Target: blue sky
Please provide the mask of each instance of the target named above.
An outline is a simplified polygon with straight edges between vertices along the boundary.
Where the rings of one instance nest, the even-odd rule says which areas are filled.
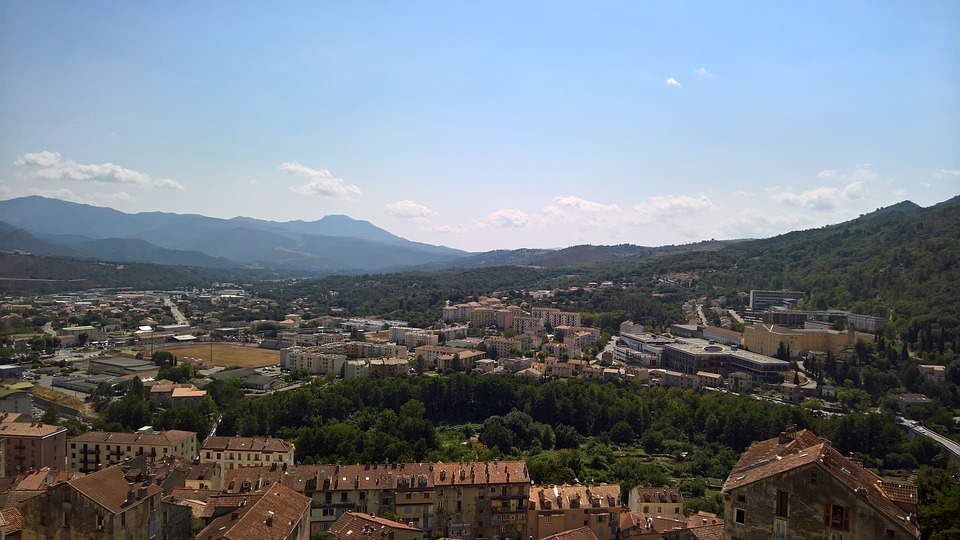
[[[722,238],[762,237],[834,223],[907,199],[927,207],[960,193],[960,3],[953,1],[897,2],[593,2],[288,2],[278,6],[240,2],[54,2],[0,1],[0,199],[37,194],[134,212],[157,211],[279,220],[313,220],[332,213],[364,219],[408,239],[472,250],[624,243],[659,245]]]

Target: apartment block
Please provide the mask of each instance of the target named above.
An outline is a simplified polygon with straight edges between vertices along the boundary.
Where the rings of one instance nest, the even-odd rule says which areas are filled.
[[[281,367],[288,369],[305,369],[312,375],[323,375],[327,373],[339,374],[341,368],[346,360],[346,356],[342,354],[332,354],[318,347],[302,347],[296,346],[281,350]]]
[[[7,421],[0,423],[0,440],[2,440],[2,456],[4,476],[15,477],[32,469],[37,470],[43,467],[63,470],[66,464],[66,427],[44,424],[37,422],[19,422]]]
[[[178,430],[154,431],[148,429],[133,433],[115,432],[88,432],[69,439],[67,443],[67,471],[89,473],[120,463],[127,458],[145,454],[151,463],[162,457],[177,456],[188,462],[197,457],[197,433]]]
[[[276,438],[208,436],[200,450],[200,460],[218,462],[224,470],[264,464],[285,464],[293,465],[295,445],[285,440]]]
[[[679,488],[666,486],[656,487],[646,487],[639,485],[630,490],[628,496],[628,509],[633,512],[638,512],[650,517],[665,517],[683,519],[684,515],[684,500]]]
[[[528,472],[523,461],[498,462],[361,464],[357,465],[299,465],[273,464],[227,470],[225,489],[229,493],[247,493],[280,483],[311,498],[310,534],[327,533],[338,519],[351,512],[380,515],[388,511],[395,513],[405,524],[438,537],[481,539],[518,538],[524,536],[530,481]]]
[[[527,535],[530,538],[543,538],[565,531],[587,527],[594,533],[599,540],[616,540],[621,510],[620,489],[619,484],[573,485],[534,486],[530,488]]]

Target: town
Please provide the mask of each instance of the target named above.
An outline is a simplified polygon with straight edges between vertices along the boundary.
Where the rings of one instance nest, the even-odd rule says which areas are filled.
[[[750,290],[734,310],[725,298],[690,299],[681,306],[687,321],[660,328],[622,320],[617,328],[594,326],[591,314],[552,307],[562,290],[496,291],[444,307],[440,319],[426,329],[397,320],[319,315],[254,294],[244,285],[218,282],[205,289],[157,291],[103,290],[2,299],[3,348],[0,436],[7,490],[1,515],[7,537],[84,537],[239,538],[457,538],[472,539],[517,538],[678,539],[790,537],[790,530],[819,531],[833,538],[919,538],[917,486],[910,477],[882,478],[864,466],[864,458],[842,453],[811,430],[786,425],[774,438],[750,441],[725,478],[714,478],[713,500],[704,496],[710,475],[698,476],[699,487],[659,474],[659,484],[622,484],[553,475],[546,484],[534,452],[511,437],[518,417],[532,418],[516,408],[501,421],[507,437],[498,439],[490,418],[453,444],[470,449],[431,463],[426,435],[421,448],[369,456],[369,460],[319,462],[304,450],[324,445],[322,441],[257,432],[232,409],[276,396],[367,381],[513,377],[531,381],[579,381],[584,384],[741,397],[815,417],[842,417],[849,413],[881,413],[909,439],[926,441],[940,457],[960,464],[960,446],[936,429],[936,398],[907,388],[884,394],[881,407],[872,410],[867,390],[852,387],[843,375],[879,352],[875,330],[884,319],[836,310],[801,310],[804,291]],[[683,463],[693,453],[644,436],[637,452],[648,463]],[[629,420],[601,434],[607,451],[623,455],[637,440]],[[949,387],[945,365],[918,363],[913,389]],[[401,418],[424,422],[425,404],[398,409]],[[555,426],[535,444],[560,448],[561,426]],[[572,288],[588,293],[626,285],[590,282]],[[33,326],[42,332],[17,333],[15,329]]]

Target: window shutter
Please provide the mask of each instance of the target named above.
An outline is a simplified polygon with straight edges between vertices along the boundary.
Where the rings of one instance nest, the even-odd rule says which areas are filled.
[[[851,509],[846,507],[843,516],[843,531],[845,532],[849,531],[849,523],[850,513]]]
[[[824,526],[829,527],[831,524],[831,508],[829,504],[824,504]]]

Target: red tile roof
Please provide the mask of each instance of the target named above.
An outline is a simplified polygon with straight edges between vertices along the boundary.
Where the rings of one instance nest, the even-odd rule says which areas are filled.
[[[291,443],[282,439],[272,438],[210,436],[203,442],[202,450],[221,451],[246,451],[269,452],[286,452],[294,450],[294,445]]]
[[[2,519],[2,523],[0,523],[4,535],[10,535],[20,531],[22,527],[22,517],[18,509],[14,508],[4,508],[0,510],[0,519]]]
[[[202,540],[210,536],[214,538],[230,540],[275,540],[286,539],[297,526],[309,528],[308,515],[311,499],[295,492],[281,485],[273,485],[268,489],[257,493],[257,500],[234,511],[215,519],[196,536]]]
[[[348,512],[339,517],[331,526],[328,532],[332,537],[341,540],[380,540],[386,537],[392,537],[392,532],[398,530],[422,533],[419,529],[398,522],[364,513]]]
[[[794,433],[782,434],[778,437],[752,444],[744,453],[724,483],[723,492],[728,493],[734,489],[811,464],[830,474],[853,491],[866,497],[869,504],[898,524],[914,537],[919,535],[916,519],[909,519],[908,513],[903,510],[886,493],[895,491],[890,487],[884,488],[884,480],[875,474],[845,457],[807,429]],[[897,497],[910,490],[897,491]]]
[[[176,430],[168,430],[156,432],[138,432],[132,433],[91,431],[69,439],[68,442],[91,443],[140,444],[154,446],[173,446],[196,436],[195,432]]]
[[[558,533],[554,535],[546,537],[544,540],[598,540],[597,535],[588,527],[582,527]]]
[[[127,479],[120,466],[116,465],[69,481],[68,484],[94,502],[102,506],[113,513],[118,514],[133,506],[162,492],[161,487],[154,484],[145,485],[145,490],[141,489],[144,485],[138,484],[133,485],[135,498],[131,503],[127,501],[129,487]]]

